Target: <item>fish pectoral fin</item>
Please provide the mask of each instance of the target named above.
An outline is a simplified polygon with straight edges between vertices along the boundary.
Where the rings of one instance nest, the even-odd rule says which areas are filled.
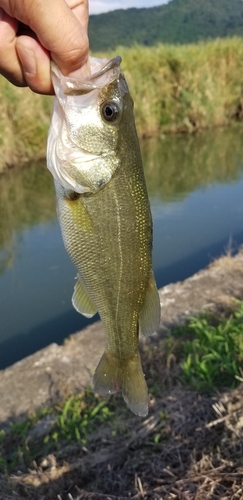
[[[144,336],[149,335],[155,332],[158,327],[160,320],[160,300],[154,276],[153,271],[151,271],[151,275],[149,281],[144,303],[139,315],[139,325],[140,331]]]
[[[97,313],[97,309],[89,295],[81,279],[78,274],[77,280],[78,278],[78,280],[74,288],[74,292],[72,298],[72,303],[75,309],[80,313],[88,318],[92,317]]]
[[[107,351],[103,355],[96,369],[93,380],[94,390],[100,394],[112,394],[122,389],[122,394],[125,401],[128,406],[133,413],[140,416],[146,416],[148,413],[148,394],[147,387],[142,369],[140,357],[138,352],[134,357],[127,360],[120,360],[115,356]]]

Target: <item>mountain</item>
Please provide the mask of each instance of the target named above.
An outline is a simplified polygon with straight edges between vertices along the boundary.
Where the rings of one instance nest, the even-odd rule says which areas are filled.
[[[220,37],[243,36],[243,0],[172,0],[170,3],[152,8],[132,8],[125,10],[118,10],[102,14],[90,16],[89,31],[90,45],[93,52],[115,49],[118,45],[127,46],[137,44],[151,46],[160,42],[182,44]]]

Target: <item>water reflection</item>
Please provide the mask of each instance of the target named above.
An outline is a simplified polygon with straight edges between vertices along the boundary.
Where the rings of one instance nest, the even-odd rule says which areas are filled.
[[[150,140],[142,143],[142,151],[154,222],[154,266],[158,287],[170,282],[183,279],[205,266],[212,258],[222,253],[231,237],[235,248],[243,242],[243,204],[242,200],[243,182],[243,148],[242,133],[240,129],[208,131],[195,137],[167,136],[159,140]],[[54,341],[61,342],[68,335],[90,323],[72,308],[71,299],[76,271],[64,249],[59,227],[56,219],[55,198],[52,178],[43,163],[20,170],[16,169],[0,177],[0,308],[1,315],[0,332],[0,369]]]
[[[51,176],[47,170],[44,163],[31,165],[27,168],[19,169],[17,168],[0,177],[0,190],[1,194],[0,201],[0,275],[4,272],[6,268],[14,266],[14,257],[21,247],[21,235],[22,231],[35,225],[41,224],[56,218],[55,207],[54,188]]]
[[[200,187],[204,187],[209,184],[235,182],[242,174],[243,144],[243,130],[231,128],[226,130],[219,129],[203,132],[195,136],[185,136],[181,135],[171,136],[165,136],[161,140],[153,139],[145,141],[141,144],[148,189],[151,197],[158,197],[161,201],[182,199],[189,193]]]

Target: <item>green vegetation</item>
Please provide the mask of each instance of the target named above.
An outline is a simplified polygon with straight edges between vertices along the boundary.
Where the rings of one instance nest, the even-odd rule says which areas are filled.
[[[87,388],[82,394],[77,394],[70,397],[61,404],[49,409],[45,408],[41,410],[36,414],[30,416],[28,420],[11,424],[10,431],[0,431],[0,471],[11,470],[24,464],[28,466],[32,460],[44,453],[57,451],[60,447],[70,442],[77,442],[81,445],[85,445],[92,435],[100,426],[109,425],[114,413],[107,405],[105,401],[102,401],[94,394],[92,389]],[[35,429],[43,425],[44,431],[35,432]]]
[[[0,173],[4,168],[13,166],[13,165],[26,163],[32,159],[36,161],[45,156],[46,140],[50,120],[52,103],[52,98],[47,96],[42,96],[34,94],[29,90],[24,88],[17,88],[12,85],[0,75],[0,143],[1,147],[0,166]]]
[[[110,57],[119,52],[123,58],[122,68],[127,78],[131,93],[135,100],[135,114],[139,138],[173,132],[192,133],[204,128],[226,125],[236,121],[241,121],[243,117],[243,39],[234,38],[193,45],[176,46],[168,45],[158,45],[153,48],[137,46],[130,48],[118,47],[116,52],[105,53],[106,57]],[[33,94],[30,90],[16,88],[0,77],[0,93],[3,97],[0,106],[0,141],[1,145],[0,172],[6,167],[45,157],[46,139],[51,116],[52,98]]]
[[[113,415],[113,413],[108,407],[105,401],[100,401],[97,396],[94,394],[92,389],[87,389],[84,394],[71,396],[63,405],[54,409],[54,413],[57,414],[57,417],[54,429],[50,435],[44,440],[48,442],[52,440],[57,443],[61,440],[66,439],[70,441],[78,441],[84,445],[91,433],[95,431],[99,425],[101,425],[109,421]]]
[[[243,4],[242,0],[173,0],[167,4],[151,8],[118,10],[90,17],[89,31],[91,50],[94,51],[114,49],[118,46],[130,47],[135,44],[147,46],[153,46],[159,43],[182,44],[196,42],[202,40],[236,36],[242,36],[243,22]]]
[[[204,313],[195,318],[191,318],[187,323],[171,331],[167,338],[156,345],[143,348],[143,363],[148,380],[148,384],[152,398],[156,401],[168,388],[182,383],[190,388],[199,392],[214,392],[218,389],[235,388],[242,380],[243,346],[243,302],[233,300],[231,308],[217,313]],[[84,447],[91,447],[94,440],[98,435],[109,440],[126,434],[126,422],[134,417],[125,406],[119,394],[111,397],[109,401],[105,401],[92,392],[88,387],[82,394],[73,395],[55,407],[42,409],[37,414],[30,416],[28,420],[13,423],[9,431],[0,431],[0,469],[4,471],[13,472],[16,468],[25,466],[29,467],[33,460],[38,460],[46,454],[56,453],[71,443],[77,443]],[[166,439],[163,432],[154,432],[151,445],[156,446],[162,440]],[[169,414],[159,407],[159,421],[165,425]],[[176,360],[168,376],[168,366],[172,358]]]
[[[164,496],[169,500],[173,498],[175,491],[186,492],[188,499],[192,500],[199,491],[201,500],[209,498],[214,484],[218,485],[214,500],[221,500],[223,490],[225,500],[231,500],[233,493],[242,493],[242,385],[232,391],[242,380],[243,342],[243,302],[233,299],[231,305],[214,313],[202,314],[170,332],[165,339],[143,346],[142,358],[151,397],[150,413],[146,419],[141,419],[131,414],[125,405],[120,394],[112,396],[108,402],[101,399],[88,388],[81,394],[73,395],[61,403],[51,408],[44,408],[27,419],[15,422],[8,429],[0,431],[0,497],[9,500],[17,497],[31,500],[76,499],[97,499],[105,496],[133,498]]]
[[[123,56],[123,63],[122,67],[128,81],[131,93],[135,98],[135,113],[139,136],[151,136],[155,134],[166,132],[187,132],[191,133],[203,128],[227,125],[233,121],[242,119],[243,59],[243,40],[236,38],[184,46],[169,46],[159,45],[153,48],[135,47],[130,49],[118,48],[117,52]]]
[[[188,321],[169,331],[167,337],[156,345],[149,345],[144,347],[145,372],[148,378],[148,387],[155,398],[163,392],[176,385],[178,381],[184,386],[201,393],[211,394],[220,389],[235,389],[243,380],[243,302],[232,298],[230,306],[221,308],[217,311],[205,311],[194,317],[190,317]]]
[[[239,380],[243,363],[243,305],[241,302],[236,311],[233,311],[229,317],[215,318],[215,316],[205,314],[198,318],[191,318],[186,326],[178,328],[173,334],[179,338],[187,336],[190,338],[182,344],[182,356],[184,359],[181,365],[183,373],[181,380],[194,389],[201,391],[211,391],[217,388],[235,387],[239,384]]]

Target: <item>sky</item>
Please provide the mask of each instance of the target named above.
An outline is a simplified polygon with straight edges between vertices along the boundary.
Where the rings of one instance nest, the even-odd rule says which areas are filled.
[[[118,9],[125,9],[133,7],[141,8],[144,7],[151,7],[168,3],[169,0],[89,0],[89,6],[90,14],[98,14],[100,13]]]

